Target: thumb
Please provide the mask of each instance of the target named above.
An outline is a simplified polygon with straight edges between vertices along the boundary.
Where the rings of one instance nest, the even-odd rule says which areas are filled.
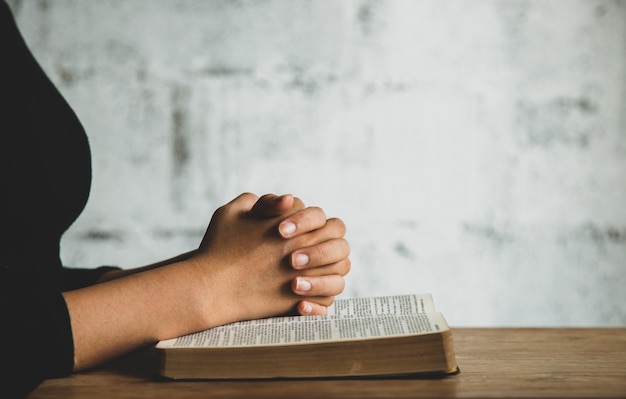
[[[259,218],[270,218],[280,216],[292,208],[294,204],[294,197],[289,194],[279,196],[272,194],[265,194],[257,200],[248,213],[248,217]]]

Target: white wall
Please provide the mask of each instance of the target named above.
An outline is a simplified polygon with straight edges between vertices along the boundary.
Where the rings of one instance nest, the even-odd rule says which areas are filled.
[[[89,134],[93,150],[94,184],[87,210],[63,240],[64,262],[75,266],[119,265],[127,267],[149,263],[196,247],[214,209],[242,191],[293,193],[347,222],[353,265],[344,296],[382,295],[409,292],[429,292],[453,326],[626,326],[626,3],[622,1],[387,1],[285,0],[281,1],[15,0],[10,3],[34,53],[78,113]]]

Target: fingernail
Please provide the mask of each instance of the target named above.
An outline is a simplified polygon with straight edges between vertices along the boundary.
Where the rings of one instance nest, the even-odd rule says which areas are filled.
[[[283,222],[279,227],[280,232],[283,236],[287,236],[294,233],[296,230],[296,226],[294,223],[290,222]]]
[[[306,302],[304,302],[302,308],[302,312],[306,314],[310,314],[313,310],[313,308],[311,304]]]
[[[298,278],[296,284],[296,290],[299,292],[307,292],[311,290],[312,289],[312,285],[310,281],[306,280],[307,279]]]
[[[294,255],[293,262],[293,266],[296,268],[301,268],[307,265],[309,261],[309,256],[303,253],[299,253]]]

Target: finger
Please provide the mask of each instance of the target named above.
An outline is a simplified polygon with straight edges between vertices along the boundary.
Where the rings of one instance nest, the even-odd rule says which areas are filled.
[[[332,239],[319,244],[297,250],[290,255],[290,264],[294,269],[299,270],[315,267],[323,266],[336,263],[348,257],[350,253],[350,247],[347,240],[340,238]]]
[[[294,207],[298,210],[304,209],[305,207],[305,205],[303,201],[298,197],[294,197]]]
[[[328,311],[327,306],[321,305],[313,302],[305,301],[300,301],[297,306],[297,310],[300,315],[305,316],[315,316],[313,315],[322,316],[327,315]]]
[[[351,261],[348,257],[342,260],[333,264],[321,266],[313,267],[305,269],[298,271],[298,275],[303,277],[316,276],[337,275],[342,276],[346,276],[350,272],[351,268]]]
[[[247,192],[241,194],[226,204],[219,207],[216,211],[216,213],[223,214],[229,214],[230,212],[241,213],[245,213],[250,211],[258,199],[257,195]]]
[[[291,238],[286,247],[287,252],[288,254],[321,244],[327,241],[337,239],[341,239],[344,237],[346,230],[345,224],[339,219],[333,218],[327,220],[325,225],[315,230],[299,235],[295,234]],[[300,264],[305,261],[304,256],[299,260]]]
[[[288,217],[279,224],[279,233],[285,238],[290,238],[313,231],[322,227],[326,224],[326,216],[323,210],[318,207],[309,207],[296,212]]]
[[[292,291],[298,295],[310,297],[326,297],[339,295],[345,289],[345,281],[342,275],[325,275],[323,276],[298,276],[292,280]]]
[[[282,215],[293,207],[295,200],[293,196],[289,194],[279,196],[274,194],[265,194],[258,199],[250,211],[248,216],[259,218],[270,218]]]

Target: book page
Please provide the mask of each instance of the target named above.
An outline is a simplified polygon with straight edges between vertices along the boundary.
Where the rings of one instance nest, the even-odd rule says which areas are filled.
[[[380,315],[395,315],[425,313],[430,313],[435,311],[433,300],[431,294],[423,294],[419,295],[405,295],[389,296],[366,298],[356,298],[340,299],[336,300],[334,304],[328,308],[328,314],[333,316],[350,317],[360,317]]]
[[[180,348],[201,347],[234,347],[299,344],[361,339],[366,339],[432,333],[450,328],[440,313],[418,313],[400,315],[385,315],[356,318],[348,318],[332,316],[309,316],[279,317],[233,323],[177,338],[159,342],[157,348],[176,347]]]

